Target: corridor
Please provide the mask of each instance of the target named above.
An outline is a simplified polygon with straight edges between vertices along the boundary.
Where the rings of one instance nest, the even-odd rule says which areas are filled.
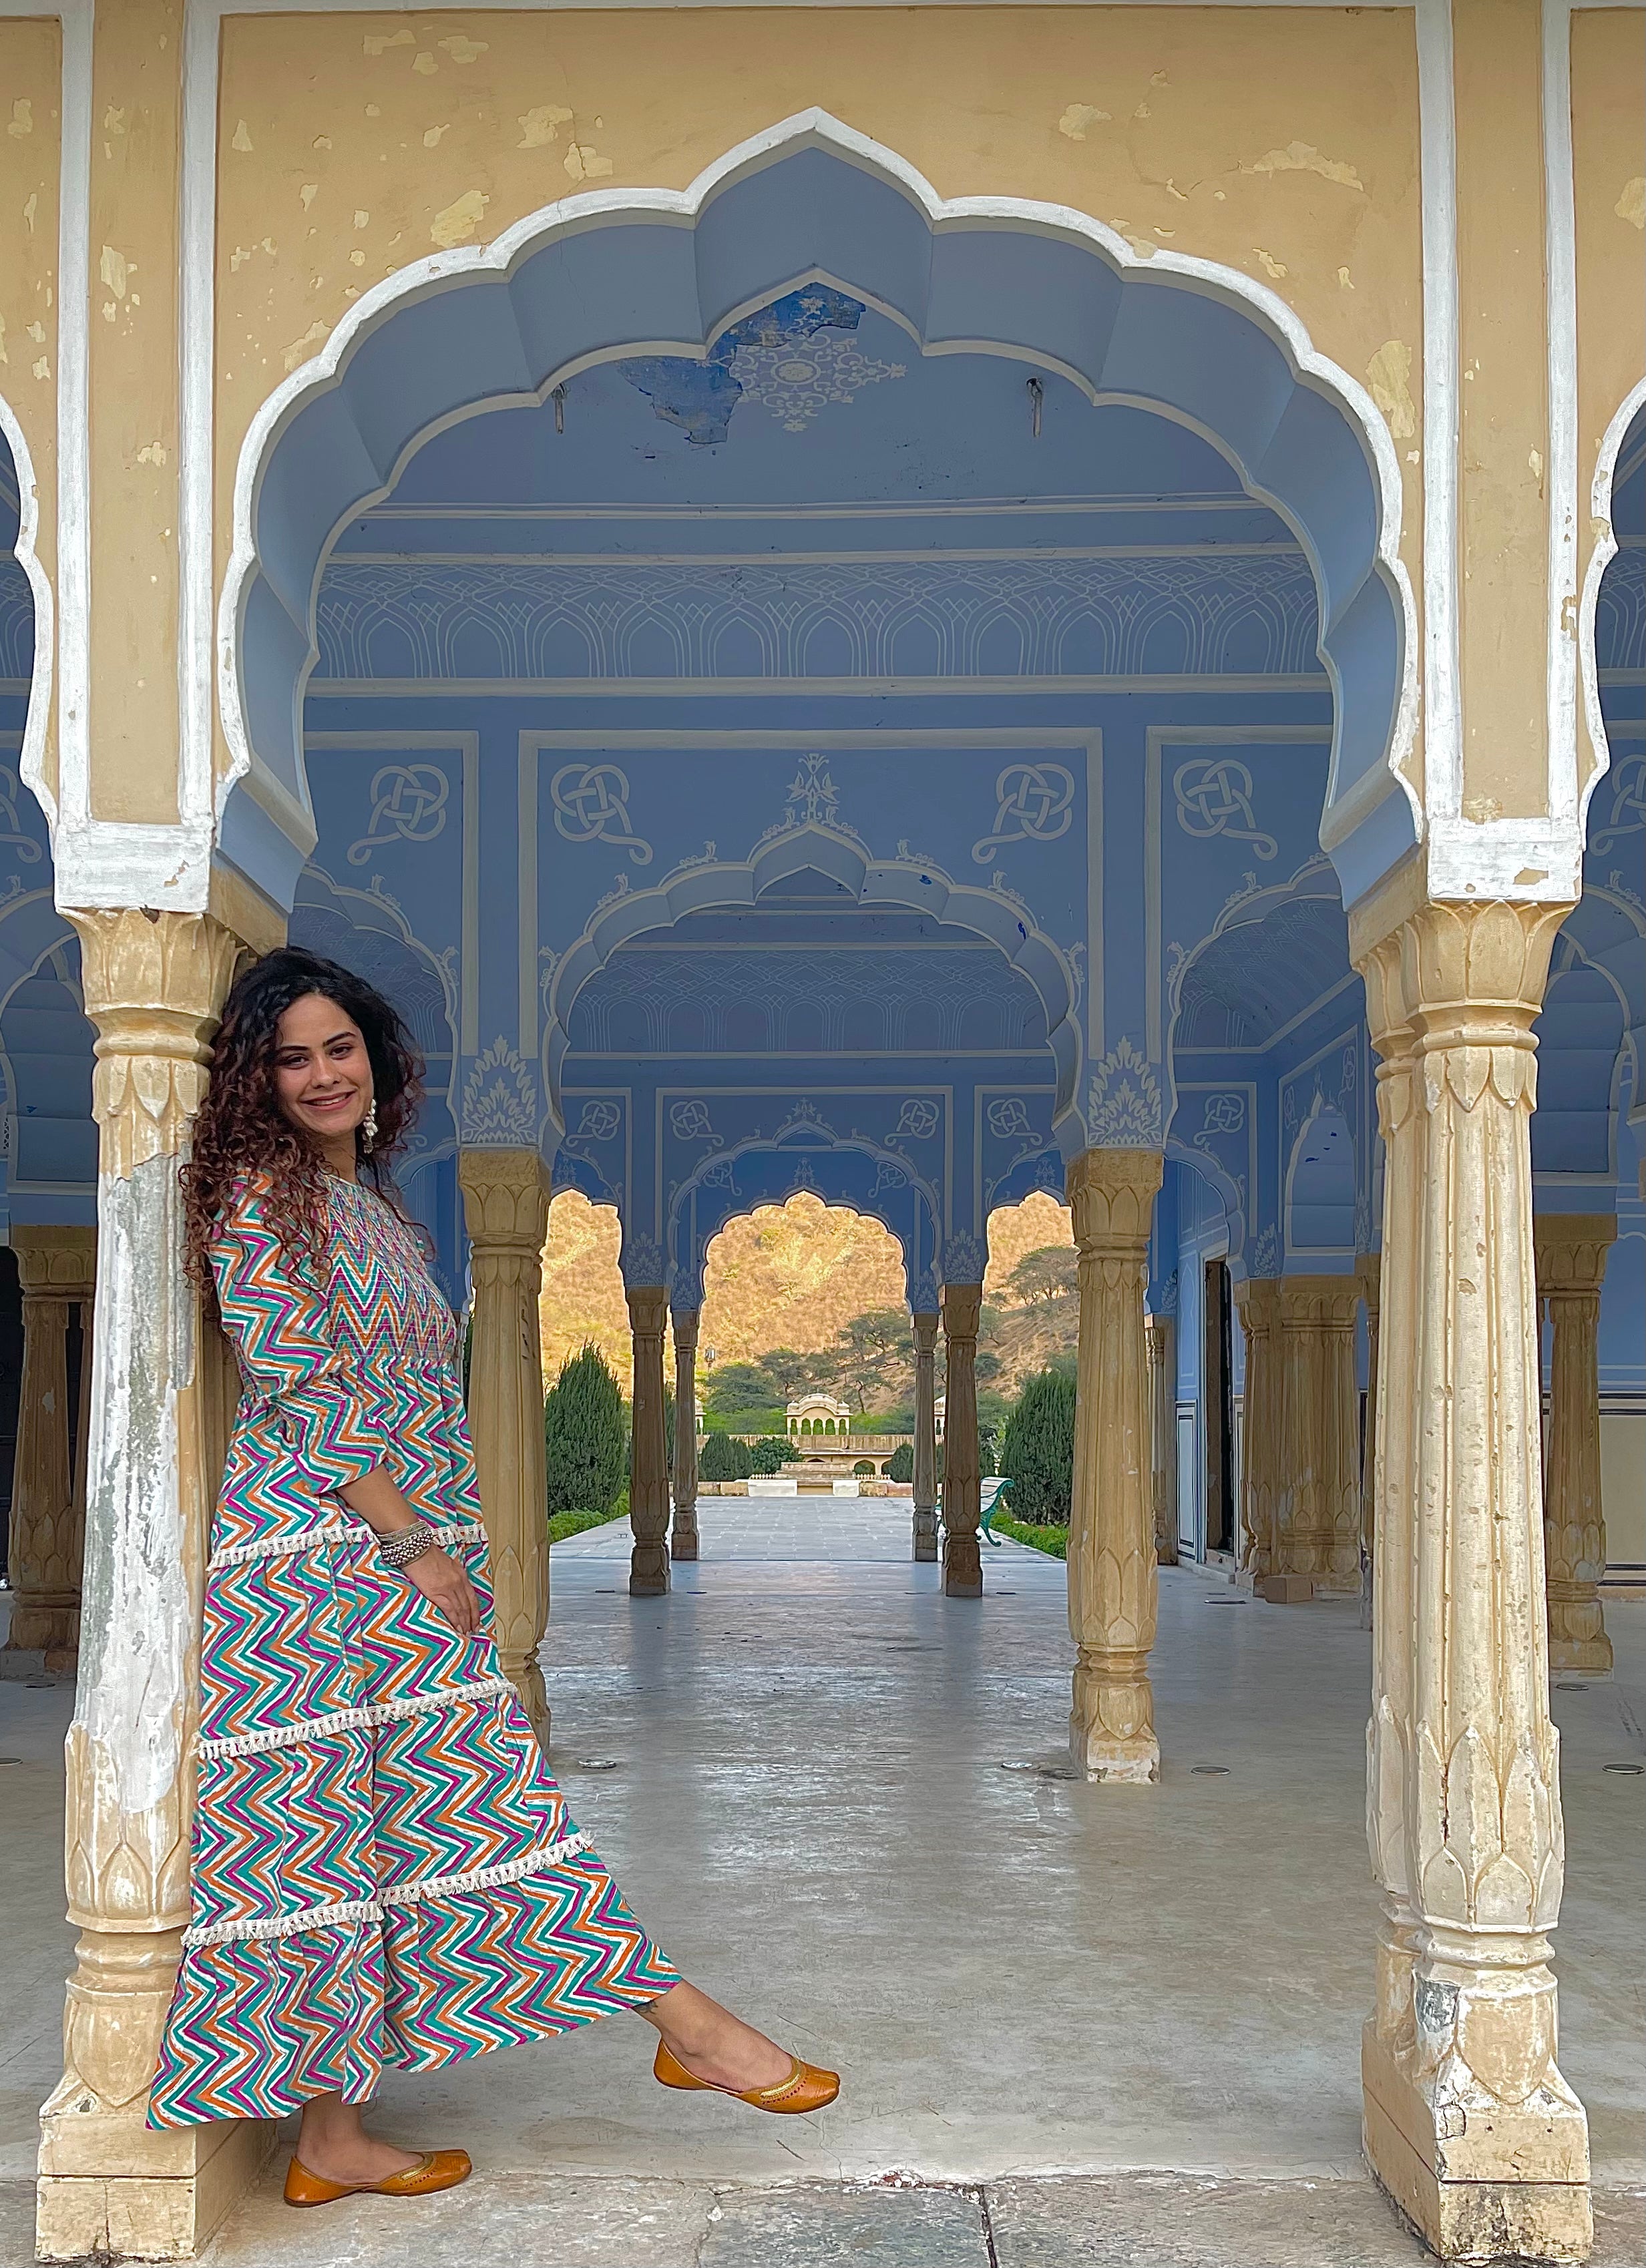
[[[1063,1566],[1010,1544],[988,1553],[982,1602],[944,1600],[936,1567],[910,1564],[904,1501],[705,1498],[702,1557],[658,1600],[628,1596],[624,1522],[557,1545],[546,1647],[556,1764],[578,1812],[645,1919],[691,1977],[846,2077],[840,2106],[810,2121],[758,2121],[721,2102],[663,2095],[646,2076],[650,2035],[617,2022],[387,2089],[380,2124],[413,2143],[462,2139],[476,2159],[476,2183],[430,2208],[424,2260],[544,2268],[602,2259],[628,2268],[896,2263],[986,2268],[973,2190],[985,2184],[999,2268],[1055,2268],[1112,2261],[1394,2264],[1422,2257],[1365,2181],[1359,2154],[1358,2050],[1374,1908],[1361,1815],[1369,1642],[1348,1601],[1273,1609],[1193,1567],[1163,1568],[1155,1684],[1164,1768],[1155,1789],[1092,1786],[1067,1778],[1067,1646]],[[1646,1760],[1646,1609],[1608,1602],[1618,1675],[1553,1697],[1563,1738],[1569,1877],[1561,1944],[1563,2063],[1591,2117],[1600,2262],[1638,2257],[1646,2155],[1642,1955],[1631,1916],[1646,1859],[1646,1779],[1605,1768]],[[58,1743],[70,1692],[3,1685],[9,1813],[6,1944],[3,2268],[27,2259],[33,2104],[51,2080],[69,1936],[59,1918]],[[265,2185],[213,2250],[215,2268],[328,2268],[402,2254],[405,2232],[371,2199],[299,2219]],[[936,2187],[859,2191],[896,2173]],[[1151,2168],[1199,2179],[1103,2182]]]

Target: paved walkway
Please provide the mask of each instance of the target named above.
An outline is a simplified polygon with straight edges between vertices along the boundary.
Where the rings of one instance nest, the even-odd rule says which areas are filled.
[[[556,1548],[548,1646],[556,1770],[634,1904],[693,1978],[846,2077],[841,2103],[811,2120],[764,2120],[717,2099],[665,2095],[648,2078],[649,2031],[624,2020],[384,2089],[380,2125],[415,2144],[461,2139],[476,2157],[477,2181],[417,2213],[416,2259],[477,2268],[830,2267],[1035,2268],[1387,2268],[1419,2257],[1361,2172],[1357,2061],[1375,1912],[1361,1820],[1369,1642],[1350,1606],[1270,1609],[1192,1569],[1164,1570],[1155,1685],[1166,1771],[1154,1790],[1095,1789],[1061,1776],[1069,1657],[1061,1565],[1010,1544],[985,1555],[985,1598],[950,1602],[907,1556],[909,1506],[895,1499],[705,1499],[703,1557],[662,1600],[628,1599],[622,1528],[592,1531]],[[1619,1677],[1554,1697],[1564,1738],[1569,1885],[1560,1938],[1564,2067],[1591,2109],[1596,2169],[1612,2231],[1597,2259],[1638,2262],[1646,2220],[1620,2192],[1646,2180],[1646,2054],[1637,1897],[1646,1866],[1646,1782],[1602,1769],[1646,1754],[1646,1609],[1613,1606]],[[33,2109],[55,2077],[64,1955],[54,1810],[64,1694],[4,1692],[4,1749],[38,1760],[0,1775],[11,1820],[39,1828],[0,1851],[10,1927],[0,1972],[15,2030],[1,2070],[0,2178],[27,2179]],[[300,2217],[265,2193],[216,2248],[213,2268],[353,2268],[407,2252],[405,2212],[370,2199]],[[0,2264],[25,2259],[22,2187],[0,2220]]]

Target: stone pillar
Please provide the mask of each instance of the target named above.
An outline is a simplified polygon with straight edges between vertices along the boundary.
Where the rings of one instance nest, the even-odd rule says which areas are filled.
[[[1172,1317],[1159,1315],[1146,1318],[1146,1344],[1152,1447],[1151,1462],[1153,1528],[1156,1557],[1161,1565],[1178,1564],[1177,1482],[1176,1368],[1175,1328]]]
[[[698,1479],[695,1370],[700,1310],[676,1307],[671,1309],[675,1371],[675,1414],[673,1488],[675,1512],[670,1557],[676,1561],[696,1561],[699,1556],[699,1535],[697,1513]]]
[[[1382,1275],[1382,1373],[1399,1388],[1378,1395],[1372,1716],[1369,1734],[1368,1837],[1384,1903],[1375,2013],[1363,2033],[1364,2147],[1373,2169],[1433,2249],[1447,2257],[1581,2259],[1591,2239],[1586,2116],[1556,2066],[1556,1988],[1549,1962],[1564,1870],[1557,1744],[1549,1718],[1539,1448],[1539,1387],[1529,1130],[1536,1088],[1532,1028],[1562,908],[1493,903],[1420,904],[1378,933],[1374,913],[1352,917],[1352,950],[1366,982],[1386,1158]]]
[[[548,1172],[535,1148],[461,1149],[457,1167],[469,1242],[473,1304],[469,1366],[469,1410],[494,1596],[494,1633],[501,1668],[513,1684],[543,1747],[550,1740],[550,1712],[538,1654],[549,1612],[544,1410],[539,1307],[550,1185]]]
[[[975,1372],[976,1346],[982,1297],[981,1281],[971,1283],[944,1283],[941,1295],[946,1354],[943,1506],[943,1591],[948,1596],[981,1596],[983,1585],[978,1531],[981,1514],[979,1447],[978,1431]]]
[[[1152,1205],[1162,1182],[1163,1158],[1156,1151],[1089,1149],[1071,1161],[1067,1185],[1079,1258],[1079,1339],[1074,1473],[1067,1567],[1070,1630],[1078,1651],[1069,1731],[1074,1761],[1089,1780],[1145,1783],[1158,1778],[1159,1759],[1147,1664],[1155,1630],[1157,1583],[1152,1493],[1148,1468],[1150,1431],[1143,1310]]]
[[[1262,1594],[1273,1598],[1307,1598],[1312,1591],[1353,1593],[1359,1590],[1360,1488],[1357,1392],[1354,1357],[1354,1324],[1360,1293],[1354,1276],[1288,1276],[1280,1281],[1279,1331],[1281,1421],[1277,1462],[1273,1570]]]
[[[1372,1626],[1372,1575],[1376,1547],[1375,1513],[1375,1457],[1376,1417],[1378,1379],[1381,1282],[1381,1256],[1376,1252],[1361,1256],[1357,1262],[1356,1282],[1366,1311],[1368,1349],[1368,1379],[1362,1451],[1360,1499],[1361,1520],[1360,1538],[1362,1628]]]
[[[89,1350],[97,1233],[90,1227],[18,1226],[11,1233],[22,1291],[23,1350],[10,1534],[12,1611],[6,1652],[40,1653],[48,1671],[73,1668],[78,1653],[84,1527],[86,1426],[90,1401],[90,1366],[82,1356],[77,1441],[71,1439],[67,1343],[70,1308],[79,1307],[84,1330],[83,1350]]]
[[[1615,1216],[1544,1215],[1534,1222],[1536,1286],[1547,1303],[1552,1329],[1549,1416],[1544,1472],[1544,1520],[1550,1669],[1606,1674],[1613,1668],[1613,1645],[1605,1629],[1598,1584],[1605,1572],[1606,1551],[1601,1492],[1598,1339],[1601,1289],[1609,1248],[1616,1235]]]
[[[914,1425],[912,1484],[913,1508],[912,1557],[915,1561],[935,1562],[938,1557],[935,1409],[935,1346],[941,1315],[934,1312],[914,1311],[912,1316],[915,1363]]]
[[[633,1542],[629,1588],[632,1596],[665,1594],[671,1587],[668,1546],[669,1495],[665,1425],[663,1340],[668,1312],[668,1292],[663,1286],[628,1285],[625,1290],[632,1335],[632,1416],[630,1500]]]
[[[1245,1340],[1241,1521],[1238,1573],[1260,1596],[1273,1580],[1282,1397],[1279,1334],[1281,1287],[1275,1279],[1250,1278],[1236,1287],[1236,1298]]]
[[[77,1706],[66,1742],[68,1919],[80,1931],[65,2012],[64,2076],[41,2112],[36,2238],[41,2258],[189,2259],[258,2169],[274,2130],[259,2119],[156,2133],[145,2127],[146,2101],[186,1926],[201,1588],[211,1502],[220,1478],[225,1352],[219,1334],[203,1334],[197,1299],[183,1271],[179,1165],[203,1091],[210,1038],[240,945],[210,917],[129,909],[77,913],[85,1007],[97,1030],[93,1107],[100,1134],[98,1250],[87,1461],[85,1575]]]

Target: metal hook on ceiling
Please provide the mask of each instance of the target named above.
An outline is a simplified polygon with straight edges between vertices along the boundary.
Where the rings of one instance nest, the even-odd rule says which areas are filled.
[[[1030,407],[1032,437],[1037,440],[1041,436],[1044,389],[1041,379],[1037,375],[1031,375],[1027,381]]]
[[[551,399],[553,403],[555,429],[557,435],[565,432],[565,409],[566,389],[563,382],[555,386],[551,391]]]

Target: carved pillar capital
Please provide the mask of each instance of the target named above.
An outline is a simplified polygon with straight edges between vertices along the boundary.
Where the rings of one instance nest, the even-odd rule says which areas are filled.
[[[96,1027],[92,1108],[101,1130],[101,1171],[127,1176],[151,1157],[181,1153],[190,1122],[203,1096],[211,1042],[222,1002],[245,947],[241,939],[210,916],[124,909],[70,911],[80,939],[83,996],[87,1014]]]
[[[10,1241],[16,1258],[23,1299],[46,1297],[77,1305],[90,1300],[94,1291],[98,1232],[91,1226],[17,1225],[11,1230]]]
[[[494,1149],[462,1148],[458,1154],[458,1177],[464,1201],[465,1223],[471,1244],[476,1248],[523,1249],[536,1256],[544,1242],[550,1185],[549,1169],[535,1148]]]
[[[1080,1152],[1068,1165],[1066,1186],[1072,1210],[1074,1238],[1081,1251],[1131,1256],[1137,1249],[1147,1255],[1155,1199],[1162,1185],[1164,1161],[1162,1152],[1150,1150],[1096,1148]]]
[[[1592,1215],[1539,1213],[1533,1222],[1536,1283],[1539,1295],[1551,1300],[1568,1296],[1599,1296],[1611,1248],[1617,1236],[1617,1221],[1614,1214]]]

